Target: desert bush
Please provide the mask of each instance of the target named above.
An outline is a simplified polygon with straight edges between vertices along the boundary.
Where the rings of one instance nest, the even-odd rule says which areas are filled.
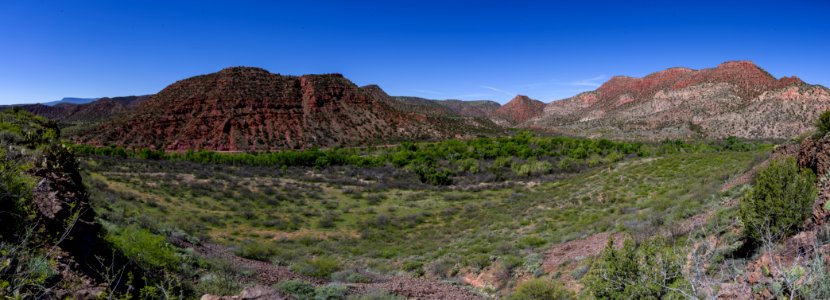
[[[249,240],[245,240],[234,250],[235,254],[241,257],[262,261],[267,261],[272,260],[276,256],[282,255],[285,250],[274,242],[266,242]]]
[[[752,188],[740,201],[739,216],[744,226],[744,232],[750,238],[756,241],[760,241],[767,237],[780,237],[793,233],[810,214],[817,195],[815,183],[816,177],[810,169],[799,169],[794,158],[788,158],[772,161],[768,167],[760,172]]]
[[[525,257],[522,265],[525,271],[536,276],[540,275],[543,271],[542,269],[543,257],[541,254],[535,253],[531,253]]]
[[[638,244],[631,240],[627,240],[622,248],[616,251],[613,242],[610,238],[608,244],[593,264],[591,269],[583,279],[586,291],[593,297],[600,299],[661,299],[674,296],[679,296],[676,291],[685,286],[685,281],[681,273],[682,257],[676,254],[664,238],[658,238]]]
[[[511,167],[512,165],[512,158],[510,157],[502,156],[504,157],[499,157],[494,160],[491,166],[493,168],[502,168]]]
[[[314,300],[338,300],[345,299],[348,291],[347,287],[341,284],[331,283],[326,285],[319,287],[315,290]]]
[[[819,117],[816,122],[817,134],[817,136],[823,137],[829,130],[830,132],[830,111],[824,111]]]
[[[480,166],[479,161],[473,158],[466,158],[468,159],[463,159],[456,162],[458,172],[464,173],[475,174],[479,172],[480,170]]]
[[[517,243],[519,248],[535,248],[544,245],[547,241],[544,239],[540,237],[536,236],[527,236],[520,239],[519,239]]]
[[[196,292],[203,294],[222,295],[234,295],[239,293],[244,287],[244,283],[234,275],[223,272],[211,272],[201,276],[196,284],[194,288]]]
[[[334,258],[323,256],[313,258],[304,260],[293,265],[292,270],[300,274],[307,276],[319,278],[327,278],[333,273],[338,271],[342,268],[340,262]]]
[[[543,174],[552,172],[553,167],[551,163],[546,161],[538,161],[534,159],[529,159],[526,163],[522,164],[514,164],[512,167],[513,172],[520,176],[526,176]]]
[[[557,164],[557,168],[560,169],[564,171],[577,171],[581,163],[581,161],[572,157],[565,157],[560,160],[559,160]]]
[[[402,264],[401,268],[405,271],[413,273],[418,276],[423,276],[425,272],[424,273],[423,267],[423,263],[419,261],[407,261]]]
[[[300,280],[295,280],[285,280],[281,281],[274,286],[274,288],[285,294],[289,295],[297,299],[312,299],[315,295],[315,289],[313,285],[304,281]]]
[[[340,271],[332,273],[330,277],[333,281],[337,282],[348,283],[367,283],[372,282],[370,278],[356,271],[347,270],[345,271]]]
[[[804,299],[830,299],[830,274],[825,263],[825,255],[817,254],[810,262],[810,268],[809,275],[802,290]]]
[[[438,259],[428,264],[424,267],[425,275],[436,278],[441,279],[447,278],[447,277],[452,275],[452,273],[455,263],[447,259]]]
[[[427,183],[433,185],[451,185],[453,182],[453,178],[454,174],[451,170],[445,169],[437,169],[433,167],[417,166],[413,170],[419,178],[422,183]]]
[[[553,300],[572,299],[575,297],[572,293],[561,287],[556,283],[549,279],[545,279],[537,278],[538,279],[533,279],[520,283],[513,294],[507,299],[514,300]]]
[[[830,224],[823,224],[818,230],[816,235],[816,239],[819,246],[830,244]]]
[[[338,215],[334,213],[329,212],[325,214],[318,220],[317,224],[319,228],[334,228],[339,217]]]

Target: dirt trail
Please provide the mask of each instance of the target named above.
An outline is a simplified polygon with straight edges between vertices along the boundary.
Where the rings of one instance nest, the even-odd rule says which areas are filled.
[[[411,299],[434,299],[467,300],[485,299],[484,297],[462,286],[445,282],[402,276],[392,276],[372,275],[373,283],[361,283],[345,284],[349,289],[350,293],[358,295],[377,290],[382,290]],[[280,281],[290,279],[301,279],[316,285],[321,285],[328,282],[319,279],[302,276],[295,273],[286,267],[278,266],[265,262],[238,257],[223,246],[214,244],[194,244],[180,240],[173,240],[174,245],[184,248],[192,248],[198,255],[208,258],[221,260],[243,269],[251,270],[257,277],[258,283],[270,286]]]
[[[213,244],[201,244],[197,245],[181,240],[172,240],[173,244],[182,248],[191,248],[199,255],[203,257],[220,260],[230,264],[235,267],[249,270],[256,274],[259,283],[267,285],[272,285],[280,281],[290,279],[301,279],[316,284],[324,283],[320,280],[308,277],[301,276],[293,272],[288,268],[265,262],[243,258],[235,255],[227,250],[224,246]]]

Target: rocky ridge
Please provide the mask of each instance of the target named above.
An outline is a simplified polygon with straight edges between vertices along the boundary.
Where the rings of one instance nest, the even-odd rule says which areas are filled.
[[[358,87],[340,74],[289,76],[274,74],[260,68],[234,67],[216,73],[198,76],[176,82],[154,95],[120,120],[114,120],[74,137],[77,142],[103,145],[116,144],[131,147],[147,147],[171,150],[204,149],[225,151],[260,150],[360,145],[401,140],[437,139],[468,136],[483,131],[498,130],[497,126],[486,120],[448,118],[444,116],[397,109],[390,104],[395,101],[377,86]]]
[[[566,134],[582,136],[599,136],[616,138],[658,140],[668,138],[705,138],[718,139],[730,136],[754,139],[787,139],[809,129],[820,112],[830,109],[830,91],[821,86],[807,84],[796,77],[785,77],[778,79],[749,61],[724,62],[715,68],[696,70],[684,68],[672,68],[640,78],[618,76],[611,79],[596,90],[547,104],[542,115],[521,124],[522,127],[546,129]]]

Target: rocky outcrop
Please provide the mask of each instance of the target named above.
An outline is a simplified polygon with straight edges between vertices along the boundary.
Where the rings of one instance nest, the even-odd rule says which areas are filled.
[[[778,79],[748,61],[725,62],[716,68],[697,70],[682,68],[672,68],[640,78],[618,76],[611,79],[594,91],[586,92],[570,98],[553,102],[547,105],[542,116],[523,123],[524,127],[552,129],[562,133],[583,136],[601,136],[617,138],[657,140],[668,138],[710,138],[717,139],[732,136],[755,139],[787,139],[809,129],[820,112],[830,109],[830,92],[824,87],[806,84],[796,77],[786,77]]]
[[[510,124],[518,124],[523,123],[542,114],[545,108],[545,104],[539,100],[535,100],[523,95],[518,95],[511,100],[511,101],[495,110],[492,115],[496,118],[504,120]]]
[[[819,177],[825,176],[830,170],[830,139],[817,139],[808,138],[801,142],[798,157],[798,164],[802,167],[811,169]]]
[[[454,120],[422,113],[397,110],[390,106],[391,98],[376,85],[360,88],[339,74],[288,76],[273,74],[260,68],[234,67],[216,73],[194,77],[176,82],[150,98],[121,120],[113,121],[75,137],[78,142],[103,145],[116,144],[131,147],[147,147],[171,150],[202,149],[235,151],[358,145],[384,141],[446,138],[473,134],[488,125],[464,120]]]

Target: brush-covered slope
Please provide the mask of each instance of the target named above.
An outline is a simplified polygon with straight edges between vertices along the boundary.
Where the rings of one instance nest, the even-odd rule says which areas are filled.
[[[730,136],[758,139],[777,139],[790,138],[810,128],[820,112],[830,108],[830,92],[824,87],[807,84],[795,77],[777,78],[748,61],[734,61],[721,64],[715,68],[696,70],[684,68],[672,68],[640,78],[616,76],[594,91],[586,92],[570,98],[550,103],[545,107],[543,115],[524,123],[522,126],[549,129],[568,134],[586,136],[598,136],[633,139],[693,138],[724,138]]]
[[[375,85],[360,88],[339,74],[288,76],[273,74],[263,69],[246,67],[233,67],[215,73],[193,77],[174,83],[150,98],[121,120],[116,120],[74,136],[76,141],[94,144],[115,144],[133,147],[148,147],[172,150],[197,149],[226,150],[259,150],[355,145],[410,139],[435,139],[467,135],[495,129],[484,124],[395,109],[388,104],[393,100]]]
[[[461,100],[450,99],[446,100],[438,100],[437,103],[441,105],[449,108],[456,113],[463,116],[476,117],[481,117],[486,118],[492,115],[495,111],[501,107],[500,103],[490,100]]]
[[[470,100],[470,101],[451,99],[445,100],[438,100],[407,96],[393,96],[391,105],[397,109],[404,111],[417,112],[453,117],[463,117],[488,118],[501,106],[498,102],[487,100]]]
[[[124,113],[137,106],[150,97],[148,96],[127,96],[125,97],[110,97],[101,98],[91,102],[83,104],[59,103],[51,106],[42,104],[21,105],[17,107],[60,123],[69,124],[84,124],[105,121]]]
[[[80,173],[79,161],[60,141],[60,131],[56,123],[17,108],[0,112],[0,225],[0,275],[0,298],[9,299],[98,299],[115,294],[122,298],[135,297],[145,284],[151,286],[157,282],[159,270],[149,272],[105,238],[108,234],[98,222]],[[112,280],[114,265],[124,274],[144,279],[140,282],[119,283]]]

